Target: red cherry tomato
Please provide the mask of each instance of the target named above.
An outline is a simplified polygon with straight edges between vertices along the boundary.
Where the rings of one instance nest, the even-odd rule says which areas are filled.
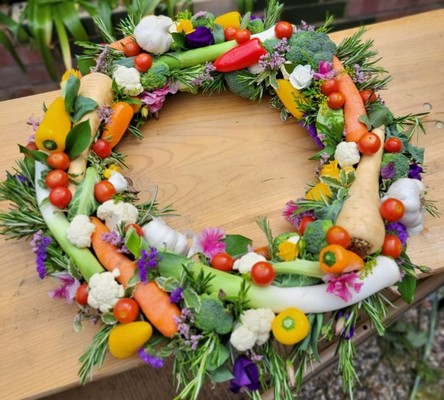
[[[238,29],[239,28],[237,28],[233,26],[228,26],[228,27],[224,29],[224,36],[226,41],[236,40],[235,39],[235,35]]]
[[[57,187],[67,187],[69,184],[69,178],[68,174],[64,171],[60,169],[54,169],[56,170],[52,170],[46,175],[45,179],[45,183],[48,188],[53,189]]]
[[[399,221],[404,215],[405,211],[405,207],[403,203],[399,199],[393,198],[387,198],[381,203],[380,208],[380,212],[382,216],[386,221],[393,222]]]
[[[153,61],[151,56],[147,53],[140,53],[135,57],[134,61],[134,65],[136,69],[140,72],[145,72],[150,68],[151,68]]]
[[[70,159],[68,155],[63,152],[59,151],[50,154],[47,159],[47,164],[53,168],[60,169],[66,171],[69,167],[70,163]]]
[[[274,31],[275,29],[275,36],[279,39],[287,38],[287,39],[291,37],[293,33],[293,28],[292,24],[286,21],[279,21],[275,26]]]
[[[346,248],[350,245],[351,241],[351,238],[347,230],[340,226],[335,225],[328,230],[326,236],[326,240],[328,244],[336,244]]]
[[[379,137],[379,136],[372,132],[369,132],[362,135],[357,144],[358,146],[358,150],[363,154],[373,154],[377,152],[380,148],[381,146],[381,141]]]
[[[28,142],[25,147],[29,150],[34,151],[35,151],[39,150],[35,142],[31,141],[33,142]]]
[[[369,89],[365,89],[360,92],[361,97],[364,103],[373,102],[377,100],[377,96],[375,92],[374,91]]]
[[[396,236],[394,235],[386,235],[383,244],[381,253],[384,255],[389,256],[394,258],[398,258],[401,255],[402,251],[402,243],[400,239]]]
[[[385,141],[384,148],[385,151],[391,153],[396,153],[401,151],[402,149],[402,141],[399,139],[394,137],[390,137],[392,138],[389,138]]]
[[[316,220],[315,219],[313,216],[306,216],[302,218],[298,228],[298,232],[301,236],[303,235],[308,224]]]
[[[234,262],[234,259],[228,253],[222,252],[214,255],[211,260],[210,265],[215,269],[227,272],[232,270]]]
[[[261,286],[266,286],[270,285],[273,281],[275,277],[275,272],[273,266],[269,262],[263,261],[259,261],[252,266],[251,273],[250,271],[252,280],[256,285]]]
[[[99,203],[103,203],[108,200],[111,200],[116,193],[116,190],[113,184],[107,180],[102,180],[95,185],[94,190],[94,195],[96,199]]]
[[[134,299],[130,298],[122,298],[117,301],[114,307],[113,313],[116,319],[123,324],[128,323],[135,321],[138,316],[139,312],[139,305]]]
[[[56,207],[63,209],[63,208],[67,207],[70,202],[72,199],[72,194],[70,190],[68,188],[64,187],[56,187],[50,191],[49,198],[50,203]]]
[[[331,92],[328,96],[327,103],[328,107],[334,110],[336,110],[342,108],[345,102],[345,98],[344,97],[341,93],[337,92]]]
[[[125,230],[128,230],[131,226],[136,231],[137,235],[142,236],[143,236],[144,233],[143,230],[140,225],[133,223],[129,224],[128,223],[125,227]]]
[[[241,44],[246,42],[250,40],[251,36],[251,32],[247,29],[240,29],[238,30],[237,30],[234,36],[234,38],[238,44]]]
[[[126,57],[131,57],[139,55],[142,51],[141,47],[134,41],[130,41],[124,45],[123,51]]]
[[[88,293],[88,284],[86,283],[82,283],[78,288],[76,292],[75,299],[77,303],[84,306],[87,305]]]
[[[98,157],[104,159],[110,156],[112,152],[112,148],[110,142],[104,139],[99,139],[92,145],[91,149],[96,153]]]
[[[334,92],[338,92],[339,90],[339,86],[338,82],[335,78],[331,78],[322,83],[321,87],[321,91],[324,95],[328,96],[330,94]]]

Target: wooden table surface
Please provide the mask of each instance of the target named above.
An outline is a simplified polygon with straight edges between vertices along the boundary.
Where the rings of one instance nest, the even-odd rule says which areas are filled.
[[[128,135],[120,145],[120,151],[126,154],[131,176],[143,200],[149,199],[158,186],[158,200],[162,206],[173,203],[179,215],[167,220],[176,229],[197,231],[208,226],[221,226],[229,233],[238,233],[251,237],[258,246],[266,242],[254,219],[263,215],[269,218],[273,232],[280,233],[290,228],[280,214],[285,201],[303,196],[307,184],[313,182],[316,163],[307,160],[317,150],[310,138],[294,121],[281,122],[278,113],[268,107],[267,101],[259,106],[227,93],[213,96],[180,94],[169,98],[160,113],[160,119],[148,121],[143,130],[145,138],[142,142]],[[6,240],[0,237],[0,331],[0,399],[38,398],[77,385],[78,359],[98,328],[87,323],[82,333],[75,333],[71,327],[77,307],[49,298],[48,291],[56,286],[50,278],[40,282],[35,272],[35,262],[29,243]],[[429,199],[435,200],[440,211],[444,210],[444,171],[442,167],[444,144],[444,33],[442,27],[444,9],[369,26],[365,37],[373,39],[382,59],[379,63],[391,73],[393,80],[382,96],[391,110],[398,116],[430,110],[430,114],[423,120],[428,134],[418,136],[416,145],[426,147],[425,160],[428,169],[424,181],[427,186]],[[0,135],[2,139],[0,163],[0,179],[4,179],[6,170],[10,171],[19,155],[17,143],[25,143],[32,130],[25,122],[30,115],[41,116],[43,102],[49,102],[58,94],[53,92],[0,103]],[[408,242],[408,250],[413,262],[429,266],[432,274],[444,271],[442,220],[426,216],[426,229]],[[136,358],[118,362],[109,357],[101,371],[96,372],[97,378],[117,373],[140,365]],[[335,43],[349,36],[353,29],[331,34]],[[158,398],[163,400],[161,388],[154,389]],[[167,375],[171,379],[171,371],[167,370],[156,376]]]

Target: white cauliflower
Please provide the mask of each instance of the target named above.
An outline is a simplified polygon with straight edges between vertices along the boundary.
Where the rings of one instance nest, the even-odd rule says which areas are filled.
[[[108,312],[112,310],[117,301],[124,296],[125,291],[123,286],[114,279],[120,275],[120,271],[116,269],[112,272],[107,272],[97,273],[92,276],[88,283],[88,305],[99,310],[104,313]]]
[[[238,325],[232,332],[230,338],[230,343],[239,351],[246,351],[252,348],[255,344],[257,339],[257,335],[246,327],[242,325]]]
[[[134,30],[134,36],[138,45],[146,51],[153,54],[158,55],[165,53],[170,49],[173,39],[170,30],[174,27],[174,23],[172,19],[166,16],[161,16],[149,15],[141,19],[141,20]]]
[[[136,223],[138,216],[138,210],[135,206],[130,203],[123,202],[119,202],[115,203],[112,199],[105,202],[98,207],[97,212],[97,217],[105,221],[105,225],[112,231],[116,231],[118,226],[122,223],[129,224]]]
[[[140,73],[137,69],[132,67],[118,66],[113,73],[113,78],[119,88],[123,90],[124,93],[130,96],[136,96],[144,90],[141,84],[140,79]]]
[[[240,273],[248,273],[252,270],[253,265],[260,261],[266,261],[266,258],[254,252],[249,252],[238,259],[234,262],[233,269],[235,270],[239,270]]]
[[[348,166],[352,166],[360,162],[360,153],[357,146],[356,142],[349,142],[343,141],[337,145],[334,156],[335,160],[337,160],[340,167],[343,168]]]
[[[91,236],[95,229],[95,225],[92,223],[87,215],[78,215],[74,217],[66,231],[66,236],[70,243],[77,247],[81,248],[85,248],[91,246]]]

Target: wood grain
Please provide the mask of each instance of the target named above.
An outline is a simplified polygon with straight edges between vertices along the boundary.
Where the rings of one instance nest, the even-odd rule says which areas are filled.
[[[134,179],[142,200],[147,200],[158,189],[158,200],[162,206],[173,203],[180,216],[167,219],[177,229],[198,231],[207,226],[219,226],[231,233],[239,233],[251,237],[258,246],[266,242],[254,219],[266,215],[275,234],[290,229],[280,214],[285,201],[303,196],[307,184],[313,182],[315,163],[307,160],[316,150],[312,141],[294,120],[282,124],[277,113],[266,104],[252,105],[249,101],[226,94],[212,96],[180,94],[168,99],[157,120],[150,120],[143,129],[144,141],[127,136],[117,149],[128,154],[129,175]],[[8,241],[0,237],[1,288],[0,293],[0,336],[2,344],[0,363],[0,399],[37,398],[75,386],[77,382],[78,359],[98,328],[88,323],[82,333],[74,333],[71,325],[77,306],[50,299],[47,294],[56,284],[49,279],[40,282],[35,272],[34,259],[28,243]],[[418,135],[417,144],[426,148],[427,173],[425,179],[430,199],[436,200],[438,208],[444,209],[442,154],[444,147],[444,133],[438,122],[444,120],[444,96],[441,88],[444,83],[442,18],[444,14],[442,10],[369,26],[366,37],[373,38],[382,59],[379,63],[392,73],[393,79],[383,97],[396,116],[423,112],[426,103],[433,108],[424,121],[428,135]],[[32,130],[25,122],[30,115],[41,116],[43,102],[49,103],[57,92],[0,102],[0,132],[2,139],[0,163],[0,179],[4,179],[6,170],[11,170],[19,155],[17,143],[25,143]],[[413,262],[428,265],[433,273],[443,272],[444,268],[442,257],[442,220],[427,216],[424,232],[409,241],[409,252]],[[136,358],[120,362],[109,358],[96,379],[140,366]],[[156,371],[149,377],[154,381],[171,381],[171,369]],[[333,34],[332,38],[337,42],[352,34],[352,30]],[[152,396],[161,399],[171,398],[154,385]]]

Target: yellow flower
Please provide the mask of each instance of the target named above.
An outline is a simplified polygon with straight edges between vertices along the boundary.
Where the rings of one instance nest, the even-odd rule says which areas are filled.
[[[337,160],[333,160],[335,161],[331,161],[323,166],[320,173],[321,176],[325,176],[329,177],[333,179],[339,180],[341,179],[340,172],[340,168],[339,168]]]
[[[187,19],[179,19],[179,22],[177,23],[176,24],[177,31],[180,33],[185,32],[183,33],[188,34],[194,31],[194,29],[191,20]]]
[[[332,197],[332,193],[328,185],[323,182],[319,182],[309,190],[306,194],[306,199],[311,200],[321,201]]]
[[[288,240],[284,242],[283,242],[278,246],[278,250],[277,255],[281,260],[286,261],[291,261],[295,260],[298,255],[299,251],[297,243]]]
[[[61,79],[61,82],[67,81],[69,79],[70,75],[72,75],[80,79],[81,78],[81,74],[79,70],[71,69],[69,70],[67,70],[63,75]]]
[[[111,164],[108,168],[104,170],[103,175],[104,178],[109,179],[111,175],[113,172],[117,172],[121,171],[121,169],[118,165],[114,164]]]

